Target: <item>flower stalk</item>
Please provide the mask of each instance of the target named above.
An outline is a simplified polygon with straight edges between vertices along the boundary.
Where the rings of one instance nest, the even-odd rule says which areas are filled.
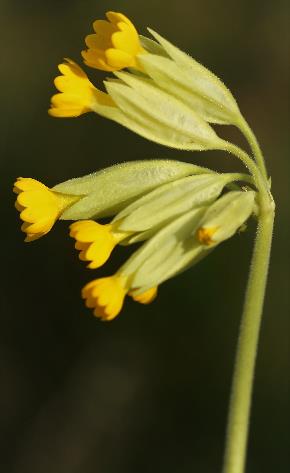
[[[247,122],[243,120],[240,127],[251,147],[256,163],[241,149],[230,143],[226,150],[242,160],[251,173],[259,192],[259,211],[257,232],[250,269],[240,328],[230,398],[223,469],[223,473],[244,473],[245,467],[251,404],[255,367],[266,287],[271,250],[275,210],[275,206],[267,181],[267,173],[262,153],[257,140]]]
[[[262,211],[258,222],[258,228],[252,260],[241,323],[231,392],[224,462],[223,473],[243,473],[245,464],[250,412],[256,356],[257,352],[263,305],[266,287],[271,247],[274,218],[274,208],[271,204],[266,211]]]
[[[242,117],[241,121],[238,124],[239,130],[243,133],[249,144],[256,161],[258,166],[259,166],[261,173],[265,180],[267,180],[267,172],[263,155],[260,146],[256,137],[246,120]]]

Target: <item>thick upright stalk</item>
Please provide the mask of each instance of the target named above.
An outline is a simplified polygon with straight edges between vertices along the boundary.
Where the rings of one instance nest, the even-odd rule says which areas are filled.
[[[268,202],[261,202],[261,214],[259,218],[258,228],[252,260],[240,330],[233,378],[229,411],[223,473],[244,473],[248,433],[251,401],[256,356],[258,344],[259,334],[267,277],[271,246],[274,217],[274,209],[268,199]]]

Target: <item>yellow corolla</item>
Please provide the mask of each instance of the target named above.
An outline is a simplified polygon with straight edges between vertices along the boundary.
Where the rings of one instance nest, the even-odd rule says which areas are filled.
[[[123,306],[124,300],[130,289],[127,278],[120,274],[115,274],[115,275],[108,277],[93,280],[84,287],[82,291],[82,296],[88,308],[94,309],[94,315],[102,320],[107,321],[114,319],[120,312]],[[157,288],[152,288],[138,296],[132,296],[135,300],[144,304],[148,304],[155,299],[157,292]]]
[[[92,220],[75,221],[70,227],[70,236],[76,240],[75,248],[80,251],[79,258],[83,261],[91,261],[88,265],[89,268],[97,268],[103,265],[108,259],[112,251],[117,244],[128,236],[128,233],[122,232],[118,232],[115,228],[114,224],[110,224],[102,225]]]
[[[137,58],[138,54],[146,52],[141,45],[137,31],[131,21],[124,15],[120,13],[110,11],[106,13],[107,20],[96,20],[93,24],[95,34],[88,35],[85,39],[86,45],[88,49],[82,52],[85,64],[94,68],[106,71],[115,71],[130,67],[140,68]]]
[[[20,213],[20,217],[23,221],[21,229],[26,235],[25,241],[29,242],[39,238],[48,233],[63,211],[79,199],[81,197],[57,193],[53,191],[37,180],[30,178],[24,178],[20,177],[14,184],[13,191],[18,194],[15,206]]]
[[[54,83],[60,93],[54,95],[51,99],[51,106],[48,112],[52,117],[77,117],[87,112],[94,111],[94,107],[101,105],[106,106],[113,106],[114,103],[111,97],[107,94],[97,89],[89,80],[86,74],[76,63],[69,59],[66,59],[66,62],[59,65],[58,67],[62,75],[55,78]]]

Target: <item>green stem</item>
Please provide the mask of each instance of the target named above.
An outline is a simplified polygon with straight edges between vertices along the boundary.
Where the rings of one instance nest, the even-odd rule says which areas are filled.
[[[269,196],[268,187],[262,174],[259,168],[256,164],[250,157],[247,153],[237,146],[227,141],[222,141],[222,149],[234,155],[240,159],[245,165],[253,176],[254,182],[261,195],[262,199],[266,201],[269,200]]]
[[[260,147],[255,135],[246,120],[242,117],[242,118],[237,125],[240,130],[244,135],[248,142],[250,146],[257,163],[262,174],[264,179],[267,181],[267,172],[266,170],[264,158]]]
[[[241,324],[233,378],[229,412],[223,473],[243,473],[245,465],[246,452],[252,391],[256,356],[258,343],[263,304],[266,286],[270,254],[274,219],[274,205],[269,198],[266,200],[262,199],[260,208],[261,212],[259,219],[258,230],[253,255]]]
[[[254,184],[252,176],[248,174],[240,173],[228,173],[229,180],[230,178],[232,182],[237,181],[242,181],[252,185]]]

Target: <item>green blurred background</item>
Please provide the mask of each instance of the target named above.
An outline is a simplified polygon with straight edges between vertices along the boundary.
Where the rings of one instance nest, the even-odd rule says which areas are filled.
[[[57,65],[65,55],[79,61],[85,35],[91,32],[92,20],[103,17],[106,10],[122,11],[132,19],[143,35],[148,24],[218,74],[232,90],[264,148],[278,208],[270,276],[256,372],[247,473],[283,473],[290,470],[289,445],[289,111],[289,34],[289,2],[280,0],[212,0],[124,1],[68,0],[43,2],[27,0],[1,0],[2,61],[1,82],[2,177],[1,192],[2,227],[1,338],[1,460],[2,473],[188,473],[215,473],[221,470],[226,416],[236,340],[255,229],[251,224],[249,230],[222,245],[198,266],[163,285],[157,300],[147,308],[128,300],[121,315],[112,323],[99,323],[84,306],[80,298],[80,288],[96,275],[79,262],[65,223],[59,223],[47,237],[28,245],[24,243],[11,189],[16,176],[34,177],[50,185],[118,162],[146,158],[178,158],[226,171],[242,169],[235,160],[217,152],[199,153],[178,152],[150,143],[115,124],[92,114],[76,119],[59,120],[48,117],[47,112]],[[111,274],[128,255],[127,250],[117,251],[109,264],[98,274]],[[243,145],[244,141],[235,129],[218,127],[221,134]],[[90,76],[99,86],[105,74],[91,70]]]

